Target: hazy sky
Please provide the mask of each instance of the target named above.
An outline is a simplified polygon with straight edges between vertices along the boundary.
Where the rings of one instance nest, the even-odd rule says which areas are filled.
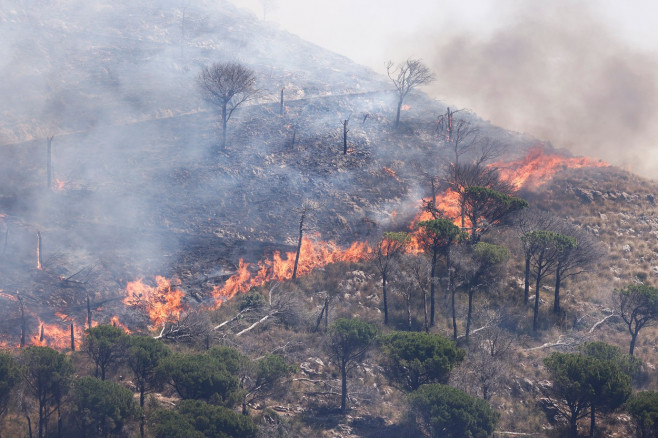
[[[387,60],[400,61],[410,57],[421,58],[436,72],[437,81],[425,91],[453,106],[469,108],[482,117],[506,128],[530,133],[579,154],[601,158],[654,179],[658,173],[658,55],[658,31],[654,21],[658,14],[658,3],[647,0],[451,0],[312,0],[232,0],[238,5],[249,8],[262,18],[264,2],[272,5],[266,16],[267,20],[314,43],[344,55],[381,73]]]

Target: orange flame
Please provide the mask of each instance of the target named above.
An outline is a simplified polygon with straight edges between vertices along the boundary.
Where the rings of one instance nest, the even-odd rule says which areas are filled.
[[[2,298],[10,300],[16,302],[18,301],[18,298],[15,296],[9,294],[3,293],[1,289],[0,290],[0,298]]]
[[[382,167],[382,169],[397,181],[400,182],[402,182],[395,171],[387,167]]]
[[[46,346],[60,350],[69,349],[71,346],[70,325],[68,324],[64,326],[57,324],[51,324],[45,323],[39,318],[37,318],[39,323],[38,332],[30,338],[30,345],[39,346]],[[74,336],[76,349],[80,347],[83,336],[83,332],[82,328],[74,325]],[[43,339],[41,339],[41,333],[43,330]]]
[[[123,303],[129,306],[139,307],[143,309],[147,312],[152,324],[151,329],[160,326],[165,323],[179,318],[180,314],[184,309],[183,303],[181,301],[186,294],[175,287],[181,283],[178,279],[173,280],[174,284],[172,288],[172,281],[162,276],[156,276],[156,280],[157,286],[153,287],[143,283],[141,278],[135,281],[129,282],[126,287],[127,296],[123,299]]]
[[[251,265],[241,259],[236,273],[227,280],[223,287],[214,287],[212,294],[216,301],[216,307],[220,306],[224,301],[231,298],[239,292],[247,292],[253,287],[259,286],[270,281],[279,281],[291,279],[294,268],[295,252],[287,252],[284,257],[277,250],[270,259],[258,262],[255,268],[255,274],[249,269]],[[300,253],[297,271],[297,275],[305,275],[317,268],[323,267],[331,263],[342,262],[355,262],[361,260],[373,251],[366,242],[355,242],[348,249],[342,250],[332,242],[315,242],[307,238],[303,238]]]
[[[556,154],[548,154],[539,146],[531,149],[525,157],[521,159],[509,162],[498,162],[490,165],[499,168],[501,173],[502,178],[508,180],[517,189],[524,187],[537,187],[549,181],[560,171],[566,169],[573,169],[587,167],[607,167],[610,165],[603,161],[580,157],[566,157]]]
[[[129,328],[122,323],[120,322],[119,317],[115,315],[110,320],[110,324],[116,327],[123,329],[123,331],[127,334],[131,334],[132,332]]]
[[[69,181],[55,179],[55,185],[53,186],[53,190],[57,192],[60,192],[65,190],[67,185],[68,185]]]

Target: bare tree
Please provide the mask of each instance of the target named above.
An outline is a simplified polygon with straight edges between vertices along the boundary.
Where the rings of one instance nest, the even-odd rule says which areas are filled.
[[[304,222],[308,214],[315,210],[317,210],[318,206],[316,202],[310,201],[305,201],[302,206],[301,209],[297,210],[300,214],[299,231],[298,245],[297,245],[293,271],[292,276],[292,280],[296,279],[298,265],[301,249],[304,227]]]
[[[47,162],[46,166],[47,174],[47,189],[51,191],[52,185],[52,142],[55,137],[51,135],[46,138],[47,142],[47,154],[46,158]]]
[[[398,101],[395,125],[396,130],[399,126],[400,114],[404,99],[412,89],[433,82],[435,77],[428,67],[423,64],[421,60],[417,59],[408,59],[408,60],[395,66],[392,61],[389,61],[386,66],[388,76],[395,85],[398,95]]]
[[[211,65],[204,67],[198,76],[197,81],[203,95],[203,98],[210,103],[219,107],[221,111],[222,129],[222,135],[221,146],[223,149],[226,145],[227,129],[227,124],[236,109],[244,103],[252,99],[257,95],[258,91],[256,87],[256,76],[254,71],[243,65],[238,63],[215,63]]]
[[[387,284],[388,278],[394,261],[403,251],[410,238],[407,233],[401,232],[386,232],[378,242],[374,250],[373,257],[373,263],[382,276],[382,286],[384,310],[384,324],[388,324],[388,313]]]
[[[523,239],[523,236],[533,231],[540,230],[548,230],[557,231],[559,220],[553,215],[530,208],[522,211],[517,214],[515,219],[519,237],[521,242],[524,255],[525,266],[524,271],[524,304],[528,304],[529,300],[531,265],[531,258],[538,250],[536,241],[531,239]]]
[[[276,9],[278,5],[278,1],[276,0],[260,0],[260,3],[262,7],[263,13],[263,21],[267,21],[267,14],[272,11]]]
[[[471,151],[474,147],[477,140],[478,128],[472,126],[471,122],[464,119],[455,119],[454,114],[465,110],[462,109],[453,111],[448,107],[445,114],[438,117],[438,127],[439,133],[443,136],[443,140],[448,148],[454,153],[454,160],[453,164],[458,164],[461,156]]]
[[[533,316],[533,331],[538,331],[538,313],[540,294],[540,285],[543,278],[553,273],[559,259],[565,251],[571,250],[577,246],[577,242],[575,238],[552,231],[542,230],[536,230],[523,235],[522,238],[524,245],[533,250],[530,257],[532,269],[535,277],[535,298]]]
[[[585,272],[604,256],[603,250],[592,237],[591,235],[584,230],[568,222],[565,221],[560,224],[560,232],[565,235],[572,237],[576,240],[576,246],[566,248],[563,252],[559,253],[557,263],[555,270],[554,302],[553,312],[557,314],[560,314],[560,290],[561,282],[566,278],[575,276]]]

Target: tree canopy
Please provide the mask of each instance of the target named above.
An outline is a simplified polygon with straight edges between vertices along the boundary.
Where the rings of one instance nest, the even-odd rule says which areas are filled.
[[[631,335],[631,340],[628,354],[633,355],[637,337],[639,333],[644,327],[654,325],[658,322],[658,289],[652,286],[643,284],[632,284],[615,292],[619,305],[620,315],[627,326],[628,330]]]
[[[422,385],[421,387],[409,395],[410,412],[419,424],[424,435],[436,438],[461,438],[465,437],[486,438],[492,434],[498,421],[500,415],[484,400],[473,397],[458,389],[450,386],[439,384]]]
[[[98,325],[98,326],[87,329],[83,343],[83,349],[89,356],[96,365],[96,376],[98,377],[100,371],[101,380],[105,380],[107,371],[116,364],[118,359],[125,351],[127,341],[127,337],[122,328],[111,325]]]
[[[329,337],[327,346],[331,356],[338,364],[340,369],[342,385],[341,398],[341,411],[345,411],[347,407],[347,373],[352,368],[364,357],[367,351],[371,346],[377,334],[377,330],[375,326],[367,322],[356,319],[349,319],[339,318],[329,327]]]
[[[544,393],[557,412],[569,422],[569,435],[577,438],[577,421],[589,414],[591,418],[591,431],[595,426],[595,415],[597,411],[608,411],[613,410],[622,405],[631,394],[630,379],[613,361],[604,361],[584,354],[562,353],[553,353],[543,361],[551,377],[552,386],[543,388]]]
[[[216,402],[228,406],[232,406],[240,400],[239,378],[229,370],[221,360],[206,353],[200,354],[173,354],[164,359],[162,365],[164,371],[171,381],[174,388],[182,399],[198,399]]]
[[[490,230],[492,226],[499,224],[508,216],[512,213],[527,207],[528,203],[524,199],[507,194],[491,188],[480,186],[470,186],[464,191],[463,198],[463,206],[464,214],[470,223],[471,233],[471,242],[477,242],[483,234]]]
[[[627,404],[627,410],[635,422],[641,438],[654,438],[658,437],[658,392],[654,391],[642,391],[633,395]]]
[[[151,430],[155,438],[251,438],[256,436],[257,429],[251,417],[239,414],[225,407],[212,405],[199,400],[183,400],[174,411],[161,409],[155,412]]]
[[[129,338],[127,359],[126,361],[128,366],[133,373],[136,385],[140,394],[140,407],[144,407],[144,394],[152,387],[156,386],[164,380],[164,374],[160,365],[161,361],[170,354],[169,348],[160,341],[148,336],[140,336],[134,335]]]
[[[140,411],[131,391],[114,382],[100,380],[93,377],[83,377],[75,381],[73,392],[73,400],[76,419],[84,436],[93,436],[98,430],[103,437],[120,432],[126,422],[137,417]]]
[[[4,415],[7,409],[12,389],[20,382],[21,378],[20,370],[13,356],[7,353],[0,351],[0,416]]]
[[[462,361],[465,355],[464,350],[458,348],[454,342],[439,335],[415,332],[394,332],[383,336],[380,340],[386,359],[385,366],[390,377],[404,388],[410,390],[417,390],[422,384],[433,383],[447,383],[451,370]]]

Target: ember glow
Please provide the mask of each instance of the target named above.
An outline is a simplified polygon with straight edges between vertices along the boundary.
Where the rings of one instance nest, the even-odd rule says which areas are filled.
[[[295,252],[287,252],[283,257],[280,252],[276,251],[271,258],[259,262],[253,266],[240,260],[237,272],[227,280],[223,287],[215,287],[212,293],[218,307],[225,301],[237,294],[246,292],[253,287],[259,286],[271,281],[291,280],[294,267]],[[340,249],[334,242],[314,241],[308,238],[303,238],[301,247],[297,275],[305,275],[317,268],[323,267],[331,263],[342,262],[355,262],[363,259],[373,251],[366,242],[355,242],[346,250]]]
[[[180,317],[180,313],[184,310],[182,299],[186,294],[177,288],[180,283],[177,279],[171,280],[161,276],[156,276],[156,286],[152,287],[144,283],[142,278],[128,283],[126,287],[126,292],[127,296],[121,301],[128,306],[142,308],[148,315],[152,324],[151,329],[161,326],[167,322],[174,321]]]

